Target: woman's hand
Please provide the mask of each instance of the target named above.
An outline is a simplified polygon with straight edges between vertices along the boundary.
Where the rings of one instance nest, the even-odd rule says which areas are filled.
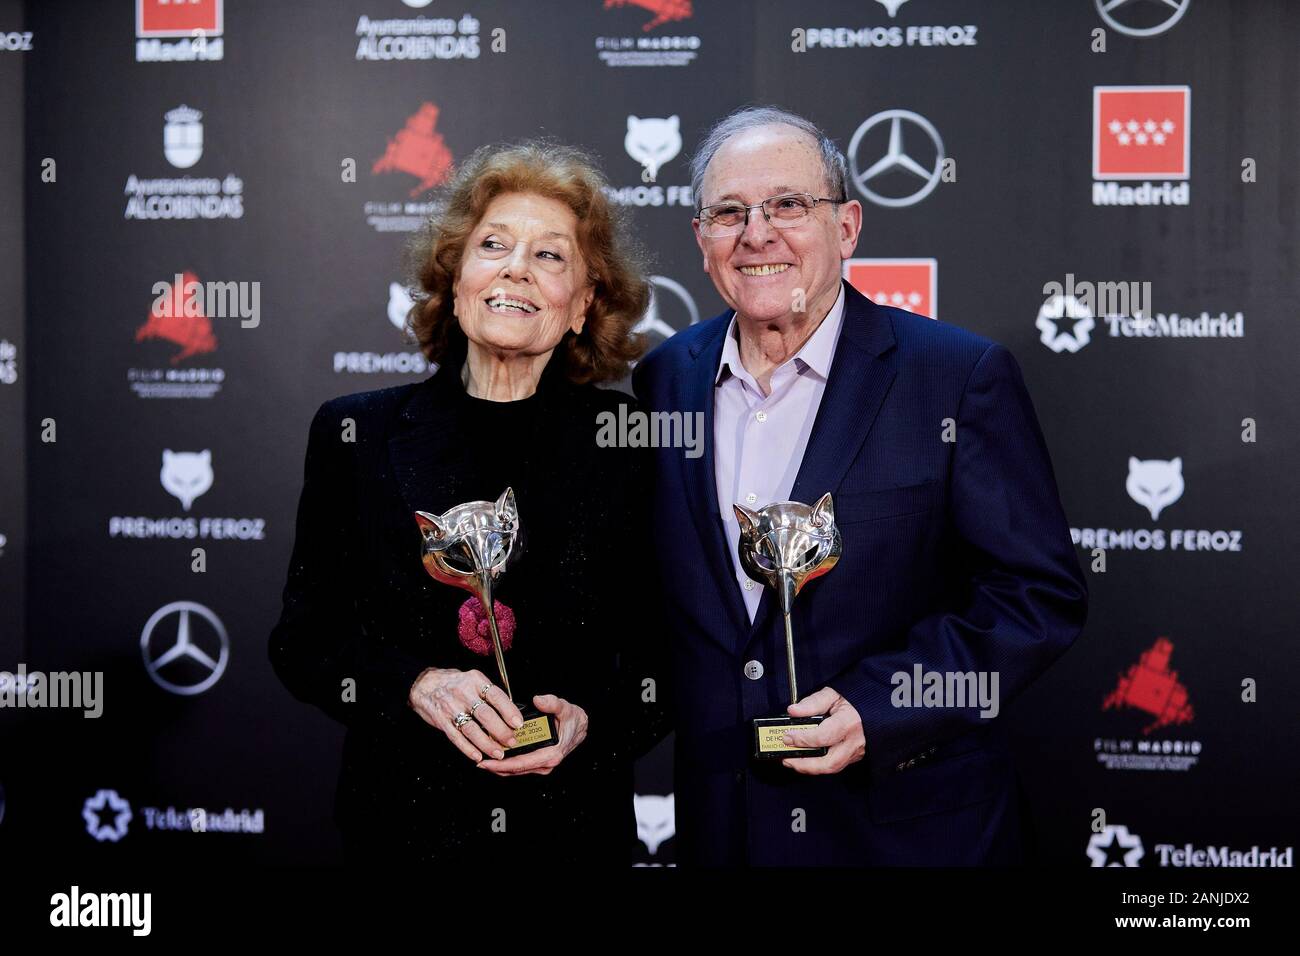
[[[455,747],[477,764],[487,755],[502,759],[505,749],[517,743],[512,732],[523,725],[522,714],[501,688],[493,684],[479,670],[463,671],[452,669],[429,668],[420,674],[409,692],[408,702],[426,723],[443,732]],[[463,713],[471,715],[473,719],[457,727],[456,716]],[[585,735],[585,713],[583,725]]]
[[[540,695],[533,698],[533,703],[541,712],[555,715],[558,726],[559,741],[555,746],[544,747],[516,757],[483,760],[479,766],[501,776],[507,776],[533,773],[547,775],[575,748],[584,740],[587,734],[588,715],[582,708],[554,695]]]

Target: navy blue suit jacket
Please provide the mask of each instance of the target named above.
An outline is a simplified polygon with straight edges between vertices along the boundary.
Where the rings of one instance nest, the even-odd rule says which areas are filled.
[[[895,672],[998,672],[1002,708],[1071,645],[1086,619],[1087,590],[1062,511],[1048,452],[1017,363],[1005,347],[961,328],[874,303],[847,284],[844,322],[828,381],[790,499],[810,503],[829,490],[843,538],[843,556],[833,571],[808,585],[795,602],[793,617],[798,685],[803,696],[829,685],[856,707],[865,728],[866,758],[833,775],[810,776],[751,760],[752,717],[782,715],[789,701],[783,626],[773,593],[766,589],[754,624],[749,622],[724,534],[715,487],[713,444],[714,380],[732,310],[679,333],[642,360],[633,378],[638,398],[650,410],[704,413],[705,452],[695,459],[672,447],[657,450],[653,516],[668,617],[676,709],[676,811],[679,859],[686,864],[984,865],[1022,859],[1020,790],[1000,718],[981,718],[980,708],[896,707],[891,702]],[[764,665],[759,680],[743,673],[751,659]],[[945,418],[955,422],[955,440],[944,441]]]

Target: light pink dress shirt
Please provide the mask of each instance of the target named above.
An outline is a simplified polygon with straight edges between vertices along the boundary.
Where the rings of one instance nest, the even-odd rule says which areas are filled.
[[[842,282],[838,297],[816,331],[795,355],[773,371],[770,381],[771,394],[767,396],[741,362],[735,316],[728,328],[715,382],[714,405],[715,478],[720,513],[724,523],[734,571],[752,624],[762,595],[763,586],[751,580],[741,566],[737,552],[740,529],[732,507],[736,502],[754,511],[774,502],[789,499],[823,395],[842,326],[845,295]]]

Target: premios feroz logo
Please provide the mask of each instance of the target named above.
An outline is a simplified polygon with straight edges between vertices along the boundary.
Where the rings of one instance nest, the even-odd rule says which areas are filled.
[[[1176,527],[1070,527],[1074,544],[1097,559],[1097,553],[1112,549],[1126,551],[1230,553],[1243,551],[1243,532],[1239,529],[1199,529]],[[1131,500],[1150,516],[1152,523],[1169,521],[1165,512],[1183,499],[1187,484],[1184,472],[1184,459],[1180,456],[1169,459],[1140,459],[1130,455],[1124,488]]]

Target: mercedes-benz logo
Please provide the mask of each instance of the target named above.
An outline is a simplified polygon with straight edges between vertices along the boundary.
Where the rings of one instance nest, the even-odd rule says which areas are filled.
[[[197,695],[212,687],[222,675],[229,661],[229,639],[222,622],[211,610],[195,602],[177,601],[166,605],[154,613],[145,625],[141,638],[141,649],[146,670],[152,680],[167,691],[180,695]],[[176,622],[173,629],[170,620],[173,616]]]
[[[1183,17],[1191,0],[1094,0],[1098,13],[1106,24],[1118,32],[1133,37],[1149,37],[1165,32],[1174,26]],[[1111,14],[1124,8],[1133,9],[1140,5],[1145,9],[1159,7],[1165,15],[1164,19],[1147,26],[1121,23]],[[1148,15],[1138,19],[1151,22],[1155,17]]]
[[[658,275],[653,275],[648,278],[651,285],[649,304],[643,317],[633,330],[634,333],[646,333],[659,336],[665,340],[687,327],[698,323],[700,319],[697,307],[693,299],[684,286],[672,279]],[[677,314],[675,317],[689,319],[684,325],[668,321],[664,316],[666,302],[660,300],[661,292],[670,294],[679,304],[672,307],[670,311]]]
[[[888,207],[902,207],[917,203],[930,194],[940,180],[944,155],[943,143],[935,127],[924,117],[914,112],[900,109],[891,109],[873,115],[858,127],[849,144],[848,156],[852,183],[871,202]],[[872,189],[869,184],[873,180],[892,171],[902,171],[922,180],[923,185],[913,192],[900,196],[885,195]],[[888,142],[885,154],[864,169],[858,158],[859,150],[870,131],[887,121],[889,125]],[[918,128],[930,140],[934,154],[933,160],[928,164],[920,162],[909,153],[904,143],[903,129],[905,123]]]

